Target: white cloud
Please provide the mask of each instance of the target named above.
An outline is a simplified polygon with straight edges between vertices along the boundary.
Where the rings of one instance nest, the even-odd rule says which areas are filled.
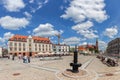
[[[31,34],[31,31],[27,31],[28,34]]]
[[[60,6],[60,9],[63,10],[64,8],[64,6]]]
[[[49,2],[49,0],[39,1],[40,0],[36,0],[31,4],[35,4],[31,6],[33,7],[29,7],[31,8],[31,12],[34,13],[38,10],[42,8],[44,6]]]
[[[38,2],[38,6],[36,10],[40,10],[38,9],[42,8],[43,4],[42,2]]]
[[[82,45],[87,45],[88,43],[87,42],[83,42]]]
[[[118,31],[117,26],[113,26],[115,27],[107,28],[106,29],[104,32],[104,35],[109,37],[110,38],[114,38],[114,36],[118,34]]]
[[[9,16],[4,16],[6,17],[1,17],[0,19],[0,23],[1,27],[5,28],[3,29],[15,30],[19,30],[21,28],[25,28],[29,23],[29,21],[25,18],[17,18]]]
[[[98,43],[100,50],[105,50],[107,46],[107,43],[101,40],[99,40]]]
[[[0,39],[0,43],[4,43],[5,41],[1,36]]]
[[[69,0],[64,0],[64,4],[65,3],[69,2]]]
[[[71,38],[64,39],[64,43],[66,44],[73,45],[81,43],[80,42],[80,38],[76,37],[69,37]]]
[[[72,27],[73,30],[86,30],[93,26],[93,23],[89,21],[82,23],[80,23]]]
[[[6,32],[4,35],[4,39],[7,40],[13,36],[13,35],[15,35],[10,32]]]
[[[37,6],[36,11],[43,7],[44,5],[48,3],[48,0],[43,1],[45,2],[38,2],[38,8]]]
[[[63,32],[61,29],[60,31],[54,30],[54,26],[52,24],[48,23],[45,24],[41,24],[36,28],[33,30],[34,35],[38,36],[42,36],[46,37],[53,36],[57,34],[62,34]]]
[[[81,30],[77,33],[80,33],[82,35],[86,38],[90,39],[97,38],[99,36],[95,34],[93,30]]]
[[[32,13],[34,13],[38,10],[34,8],[32,8],[34,7],[30,7]]]
[[[78,45],[93,45],[93,43],[87,42],[83,42]]]
[[[69,7],[66,9],[64,14],[60,16],[61,18],[65,19],[69,19],[75,22],[76,23],[77,23],[76,25],[71,28],[76,31],[78,32],[76,33],[78,33],[84,37],[88,39],[98,38],[97,37],[99,36],[95,34],[98,32],[97,31],[92,29],[93,24],[94,26],[93,21],[100,22],[98,23],[102,22],[108,18],[108,14],[107,16],[105,9],[104,11],[105,5],[104,0],[91,0],[93,1],[87,0],[71,0],[70,3]]]
[[[48,3],[48,0],[45,0],[44,3],[44,4]]]
[[[77,33],[78,33],[85,37],[86,38],[91,39],[99,37],[94,33],[97,31],[90,29],[93,25],[93,23],[89,21],[86,22],[82,23],[78,23],[77,25],[73,26],[72,27],[73,30],[77,31]]]
[[[63,34],[64,32],[65,31],[61,30],[60,29],[59,34]]]
[[[29,20],[33,17],[32,16],[30,13],[26,12],[24,12],[24,14]]]
[[[25,7],[25,2],[24,4],[23,0],[3,0],[4,7],[9,11],[12,12],[16,12],[21,11],[19,10]]]
[[[0,37],[0,44],[2,47],[6,47],[7,49],[7,40],[13,36],[14,34],[10,32],[5,32],[7,33],[4,33],[3,37]]]
[[[29,0],[29,3],[34,3],[34,0]]]
[[[101,22],[107,19],[109,17],[106,15],[106,11],[104,9],[105,5],[104,0],[91,0],[93,1],[89,0],[73,0],[70,2],[70,6],[66,9],[65,14],[61,15],[62,18],[66,19],[70,19],[76,23],[82,22],[86,20],[86,19],[89,20],[94,20],[98,22]]]

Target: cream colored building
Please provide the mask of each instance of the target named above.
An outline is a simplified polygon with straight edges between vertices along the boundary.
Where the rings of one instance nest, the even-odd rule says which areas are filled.
[[[71,48],[67,45],[63,44],[53,44],[53,51],[57,54],[69,54],[69,48]]]
[[[34,36],[33,37],[31,36],[26,36],[18,35],[14,35],[13,37],[9,39],[8,44],[8,52],[11,54],[20,55],[18,54],[25,55],[33,56],[40,53],[45,53],[43,54],[48,53],[52,53],[53,51],[52,47],[52,43],[50,42],[49,38],[38,37]]]
[[[15,35],[9,39],[8,44],[8,52],[9,54],[20,55],[18,54],[25,55],[33,56],[38,55],[51,55],[59,53],[61,54],[65,54],[66,52],[66,55],[69,51],[69,46],[65,45],[58,45],[52,44],[50,40],[48,39],[50,38],[46,38],[34,36],[25,36],[19,35]]]

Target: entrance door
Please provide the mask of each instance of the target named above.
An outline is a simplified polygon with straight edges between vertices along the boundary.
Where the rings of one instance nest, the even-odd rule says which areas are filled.
[[[23,53],[23,56],[25,56],[25,53]]]
[[[29,52],[29,56],[31,57],[32,56],[32,52]]]
[[[14,56],[17,56],[17,53],[15,53]]]

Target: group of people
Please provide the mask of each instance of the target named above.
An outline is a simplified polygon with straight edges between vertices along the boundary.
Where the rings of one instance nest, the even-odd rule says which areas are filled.
[[[23,61],[23,63],[30,63],[30,56],[24,55],[22,56],[20,53],[18,56],[18,59],[22,59]],[[16,56],[13,54],[14,55],[10,55],[10,59],[15,60]]]
[[[98,55],[97,58],[99,58],[103,63],[108,65],[109,66],[113,66],[111,67],[118,66],[118,61],[115,59],[114,59],[107,57]]]
[[[23,56],[23,63],[30,63],[30,56],[25,56],[27,55]]]

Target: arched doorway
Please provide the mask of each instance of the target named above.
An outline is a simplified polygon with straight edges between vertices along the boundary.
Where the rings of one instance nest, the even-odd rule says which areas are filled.
[[[29,56],[31,57],[32,56],[32,52],[29,52]]]
[[[23,53],[23,56],[25,56],[25,53]]]
[[[17,56],[17,53],[14,53],[15,56]]]

